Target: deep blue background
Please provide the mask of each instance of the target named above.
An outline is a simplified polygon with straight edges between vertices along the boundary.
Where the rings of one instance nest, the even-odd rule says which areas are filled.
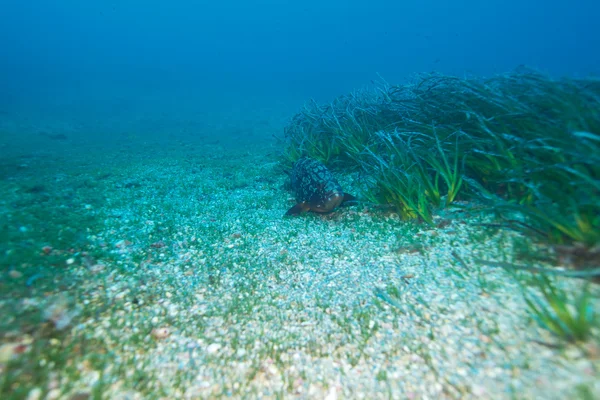
[[[489,75],[508,71],[523,63],[554,75],[586,75],[600,73],[600,0],[473,0],[347,1],[219,0],[142,0],[2,0],[0,11],[0,110],[61,118],[102,119],[108,116],[125,121],[130,116],[161,115],[165,118],[191,118],[202,113],[212,115],[215,121],[248,113],[279,113],[286,116],[310,97],[325,101],[365,85],[380,75],[391,83],[401,83],[413,73],[436,70],[444,73]]]

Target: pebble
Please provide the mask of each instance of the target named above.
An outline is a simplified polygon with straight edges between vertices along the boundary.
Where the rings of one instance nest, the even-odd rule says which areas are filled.
[[[90,267],[90,272],[94,273],[95,274],[102,272],[106,267],[104,264],[96,264]]]
[[[16,350],[19,345],[19,343],[5,343],[0,346],[0,363],[5,363],[9,361],[17,356],[17,354]]]
[[[80,391],[74,394],[69,397],[69,400],[86,400],[90,398],[91,396],[90,392],[84,391]]]
[[[26,398],[26,400],[38,400],[40,399],[42,395],[42,391],[41,389],[36,387],[29,392]]]
[[[214,354],[218,352],[221,348],[221,345],[218,343],[213,343],[209,345],[208,345],[206,349],[206,352],[209,354]]]
[[[22,277],[23,275],[20,271],[16,270],[12,270],[9,272],[9,276],[14,279],[18,279]]]
[[[337,400],[338,396],[337,391],[335,387],[331,387],[328,392],[326,396],[325,395],[325,400]]]
[[[159,340],[163,340],[167,338],[171,335],[171,333],[168,327],[158,327],[160,328],[155,328],[151,331],[151,335],[154,339]]]
[[[56,388],[49,391],[45,398],[45,400],[55,400],[59,398],[60,396],[60,390]]]

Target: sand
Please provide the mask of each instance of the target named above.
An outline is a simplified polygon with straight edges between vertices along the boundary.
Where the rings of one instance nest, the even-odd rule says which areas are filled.
[[[484,398],[555,399],[600,397],[598,342],[565,345],[536,323],[528,310],[520,283],[526,275],[476,263],[475,259],[520,263],[519,254],[537,248],[528,238],[516,232],[485,227],[490,218],[450,208],[436,216],[437,227],[400,220],[397,215],[367,204],[342,208],[329,215],[309,214],[293,218],[281,217],[295,203],[285,185],[287,177],[278,162],[275,143],[237,149],[222,145],[181,141],[172,143],[124,143],[116,148],[76,146],[67,152],[48,149],[6,159],[1,184],[0,218],[5,219],[8,238],[2,250],[6,252],[0,312],[10,317],[1,333],[0,377],[2,398],[95,398],[125,399],[224,398],[399,399]],[[360,196],[360,175],[336,173],[345,189]],[[564,278],[559,284],[574,294],[582,290],[582,281]],[[61,231],[43,231],[44,209],[48,225],[62,214]],[[75,232],[72,247],[62,238],[69,225]]]

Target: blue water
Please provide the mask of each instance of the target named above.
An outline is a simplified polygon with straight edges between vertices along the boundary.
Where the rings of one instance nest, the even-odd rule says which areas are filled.
[[[458,397],[465,390],[481,398],[497,390],[507,397],[530,398],[561,397],[569,384],[585,397],[599,371],[576,353],[552,344],[514,296],[500,287],[499,268],[486,269],[466,253],[481,254],[500,266],[521,259],[530,242],[517,245],[512,232],[501,239],[460,247],[471,230],[459,223],[463,211],[441,215],[435,228],[400,223],[385,209],[362,205],[341,214],[281,219],[295,201],[282,182],[288,179],[276,161],[282,145],[274,140],[308,99],[324,103],[383,79],[392,84],[404,84],[415,74],[432,72],[460,76],[492,76],[526,65],[551,76],[587,77],[600,74],[600,0],[299,0],[0,0],[0,399],[64,398],[140,398],[178,398],[166,390],[214,390],[197,395],[247,398],[255,388],[274,397],[338,398],[329,390],[340,383],[340,398],[359,397],[362,390],[376,387],[380,398]],[[586,98],[591,106],[569,127],[568,136],[587,141],[554,166],[564,183],[567,171],[588,186],[567,189],[562,203],[541,197],[542,212],[530,206],[532,195],[520,198],[541,221],[550,205],[570,204],[555,221],[595,241],[592,200],[598,198],[592,161],[578,162],[577,149],[597,149],[597,104]],[[544,186],[517,171],[546,170],[533,156],[520,169],[508,149],[510,168],[520,174],[489,189],[540,193],[554,191],[558,184]],[[268,375],[281,379],[272,361],[297,368],[278,384],[261,385]],[[556,259],[576,265],[582,247],[563,247]],[[538,146],[553,155],[561,142],[530,140],[520,154]],[[243,366],[248,375],[237,389],[228,371]],[[592,322],[573,317],[563,336]],[[426,160],[409,149],[422,176]],[[166,327],[173,328],[172,342],[160,348]],[[380,303],[399,309],[393,313],[367,308]],[[575,286],[580,305],[588,301],[587,293]],[[458,148],[463,131],[451,133]],[[324,392],[309,392],[315,382]],[[589,346],[590,358],[598,348]]]
[[[331,1],[304,0],[296,3],[277,0],[236,1],[78,0],[3,0],[0,15],[0,108],[3,116],[29,120],[29,130],[67,131],[72,135],[95,131],[164,131],[175,126],[191,134],[199,130],[231,124],[241,126],[267,120],[268,136],[278,131],[309,97],[323,102],[369,84],[380,76],[392,83],[402,83],[414,73],[436,71],[448,74],[488,75],[506,72],[524,64],[556,76],[569,75],[585,76],[600,73],[600,31],[597,27],[600,3],[592,0],[491,0]]]

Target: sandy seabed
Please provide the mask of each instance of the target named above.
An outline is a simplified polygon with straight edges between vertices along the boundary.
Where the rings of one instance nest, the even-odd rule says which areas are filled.
[[[39,150],[15,152],[5,146],[0,184],[0,217],[4,229],[0,311],[5,320],[0,327],[0,397],[37,399],[248,398],[387,398],[410,399],[469,398],[565,399],[600,396],[598,342],[559,347],[556,339],[531,319],[516,274],[474,262],[478,259],[518,263],[519,250],[535,245],[516,232],[490,229],[480,225],[486,218],[469,216],[462,210],[447,210],[436,217],[436,227],[400,220],[396,215],[366,204],[343,208],[329,215],[308,214],[295,218],[281,218],[294,203],[273,144],[233,149],[224,145],[180,141],[171,143],[124,143],[113,148],[53,143]],[[360,197],[358,174],[338,175],[343,186]],[[581,281],[569,280],[563,283],[575,293],[581,289]]]

